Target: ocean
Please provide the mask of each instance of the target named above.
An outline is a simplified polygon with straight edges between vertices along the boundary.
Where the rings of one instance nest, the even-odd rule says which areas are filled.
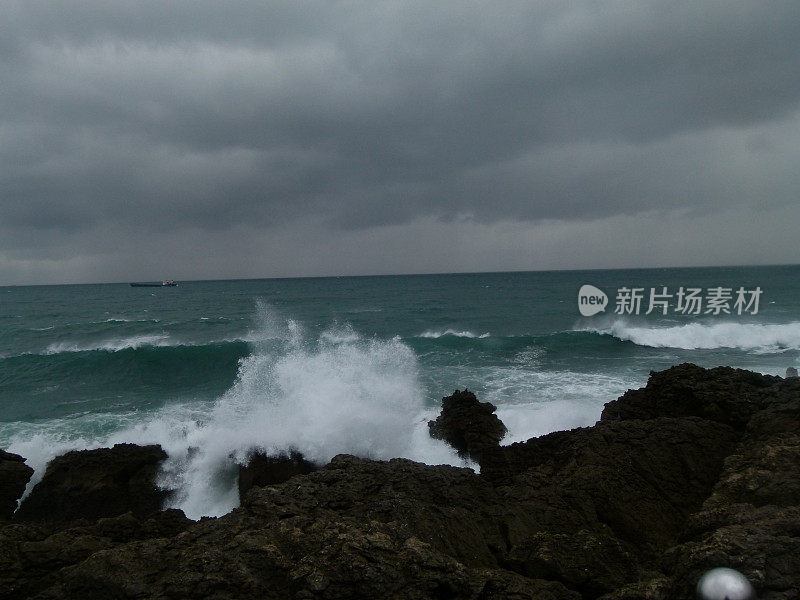
[[[175,491],[170,502],[191,517],[225,514],[237,505],[237,465],[255,448],[274,454],[292,448],[321,463],[342,452],[376,458],[405,457],[429,463],[478,467],[459,458],[448,446],[427,436],[427,421],[437,415],[441,398],[465,387],[498,407],[498,414],[510,430],[504,444],[563,429],[594,424],[605,403],[646,383],[649,372],[685,362],[708,366],[729,365],[781,376],[800,360],[800,266],[776,266],[350,277],[179,282],[178,287],[134,288],[126,284],[0,287],[0,447],[22,455],[36,471],[29,488],[36,483],[49,459],[68,450],[101,447],[120,442],[160,443],[169,454],[158,483]],[[590,284],[607,295],[606,309],[589,317],[580,314],[578,291]],[[697,304],[686,302],[692,289]],[[640,306],[628,301],[640,294]]]

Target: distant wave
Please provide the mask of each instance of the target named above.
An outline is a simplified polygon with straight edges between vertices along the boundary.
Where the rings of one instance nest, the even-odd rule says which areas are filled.
[[[445,329],[447,330],[434,331],[428,330],[418,335],[419,338],[436,339],[446,336],[450,336],[464,338],[469,338],[482,339],[490,337],[492,335],[487,332],[482,334],[478,334],[468,331],[457,331],[453,329]]]
[[[630,341],[638,345],[659,348],[702,349],[731,348],[764,354],[781,352],[789,350],[800,350],[800,321],[781,324],[753,324],[728,322],[714,323],[688,323],[683,325],[667,327],[650,327],[633,326],[617,320],[610,327],[585,330],[601,334],[610,335],[624,341]]]
[[[166,334],[146,334],[127,337],[88,342],[53,342],[38,354],[45,356],[59,354],[103,351],[108,352],[116,352],[133,349],[140,349],[149,347],[156,348],[183,347],[198,347],[222,344],[243,343],[253,343],[261,341],[251,334],[226,338],[199,341],[195,340],[177,340]]]
[[[26,413],[39,418],[75,409],[80,404],[97,407],[103,398],[116,397],[120,405],[145,399],[156,403],[181,397],[202,397],[223,392],[236,377],[240,361],[250,355],[252,346],[242,341],[192,345],[154,346],[144,345],[113,351],[99,350],[46,354],[29,354],[1,358],[0,397],[17,393],[31,397],[33,401]]]
[[[144,346],[162,346],[183,345],[172,340],[166,334],[153,334],[149,335],[140,335],[117,339],[113,339],[97,342],[86,342],[82,343],[74,342],[56,342],[49,344],[42,354],[49,355],[73,352],[102,351],[114,352],[127,349],[135,349]]]
[[[156,323],[160,322],[160,319],[151,318],[145,319],[139,319],[123,317],[111,317],[113,318],[108,318],[103,321],[96,321],[92,323],[114,323],[143,322],[151,322]]]

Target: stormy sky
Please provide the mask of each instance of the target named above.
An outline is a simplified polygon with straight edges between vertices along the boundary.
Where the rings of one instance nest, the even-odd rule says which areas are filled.
[[[138,0],[5,0],[0,15],[0,284],[542,269],[796,263],[800,242],[800,1],[416,2]]]

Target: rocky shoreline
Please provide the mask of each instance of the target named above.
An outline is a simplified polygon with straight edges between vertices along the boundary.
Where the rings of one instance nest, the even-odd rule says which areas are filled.
[[[687,363],[652,375],[646,386],[607,404],[598,424],[500,447],[505,428],[489,405],[465,390],[443,400],[442,415],[430,424],[431,433],[480,463],[480,475],[464,468],[425,465],[406,460],[374,461],[341,454],[319,469],[295,453],[279,458],[255,454],[240,472],[241,507],[222,517],[190,521],[178,510],[159,510],[167,494],[153,483],[164,452],[160,447],[121,444],[109,449],[70,452],[52,461],[38,484],[14,512],[32,472],[22,457],[0,451],[0,598],[160,598],[374,599],[659,600],[693,598],[696,581],[708,568],[733,567],[748,576],[762,600],[800,598],[800,381],[723,367],[707,370]]]

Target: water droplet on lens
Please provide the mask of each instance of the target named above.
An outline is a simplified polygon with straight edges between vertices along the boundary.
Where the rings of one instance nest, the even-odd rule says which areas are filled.
[[[755,590],[746,577],[736,570],[728,568],[715,568],[705,573],[697,583],[697,599],[702,600],[755,600]]]

